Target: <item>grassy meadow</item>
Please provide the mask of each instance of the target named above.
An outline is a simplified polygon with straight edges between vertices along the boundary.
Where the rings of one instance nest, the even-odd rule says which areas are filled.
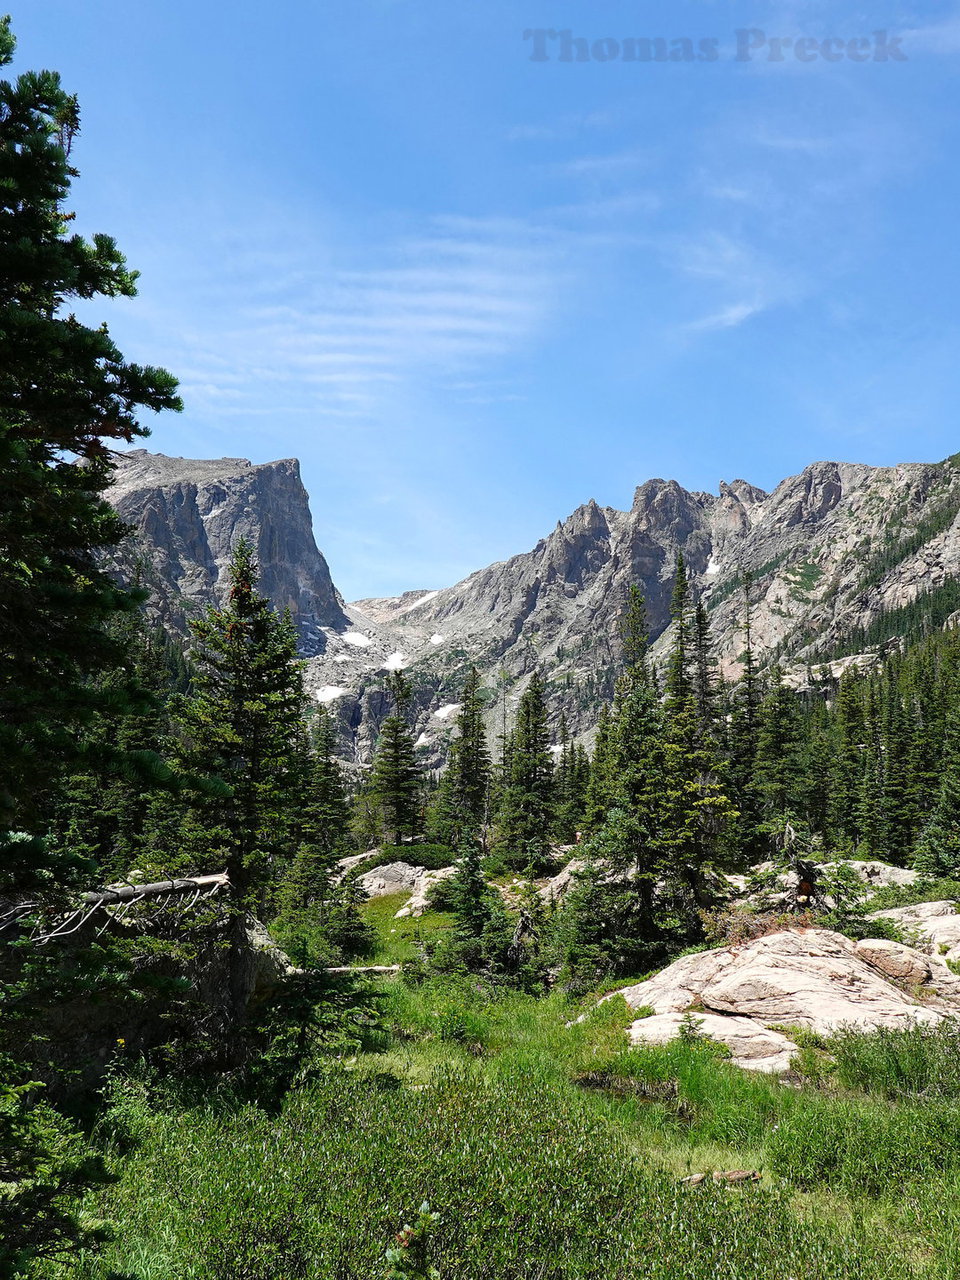
[[[319,1049],[284,1094],[250,1101],[249,1093],[185,1091],[118,1062],[96,1132],[118,1181],[90,1198],[89,1213],[115,1223],[118,1236],[103,1254],[42,1275],[95,1280],[378,1280],[391,1274],[385,1253],[425,1200],[440,1217],[425,1250],[441,1280],[842,1280],[946,1280],[960,1273],[960,1042],[952,1031],[804,1037],[796,1079],[787,1084],[731,1067],[717,1046],[693,1036],[663,1048],[629,1048],[623,1030],[633,1016],[622,1001],[574,1003],[558,993],[536,999],[466,977],[356,979],[356,999],[373,1011],[358,1042]],[[366,908],[382,938],[377,963],[409,960],[420,940],[447,927],[444,916],[395,921],[396,902],[380,898]],[[681,1183],[689,1173],[758,1170],[760,1181],[735,1185]]]

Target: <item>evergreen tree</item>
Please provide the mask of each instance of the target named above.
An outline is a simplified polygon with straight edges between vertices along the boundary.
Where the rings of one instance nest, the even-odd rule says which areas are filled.
[[[595,736],[593,757],[591,761],[584,804],[583,831],[589,832],[597,829],[603,822],[609,810],[617,806],[619,798],[616,754],[612,736],[611,709],[605,702],[600,709]]]
[[[7,888],[45,882],[43,845],[23,835],[43,831],[45,798],[63,774],[88,770],[97,775],[142,766],[147,776],[156,762],[126,757],[116,743],[93,744],[82,732],[93,716],[131,708],[140,698],[135,688],[93,684],[92,677],[124,666],[123,638],[104,624],[137,604],[136,596],[118,589],[101,566],[98,554],[118,544],[127,529],[102,497],[112,478],[108,444],[146,434],[136,418],[139,410],[179,409],[175,380],[163,370],[126,363],[105,329],[84,326],[69,309],[77,299],[134,295],[136,274],[127,268],[112,239],[99,234],[90,241],[68,231],[72,216],[64,207],[74,176],[69,154],[79,128],[79,109],[54,72],[43,71],[0,82],[0,332],[4,348],[0,371],[0,842]],[[0,66],[10,63],[15,45],[7,18],[0,21]],[[53,874],[62,879],[68,869],[54,860]]]
[[[748,573],[744,583],[743,624],[744,646],[741,656],[741,679],[726,693],[727,715],[726,775],[732,801],[739,815],[732,836],[742,864],[747,864],[764,852],[764,838],[760,828],[762,817],[760,799],[754,785],[754,777],[759,736],[761,691],[752,644],[752,578]]]
[[[257,592],[258,568],[248,543],[239,541],[229,571],[231,587],[226,607],[209,609],[205,617],[192,623],[196,672],[194,693],[180,702],[175,717],[182,737],[181,760],[193,772],[212,774],[229,784],[231,795],[209,801],[204,814],[208,831],[196,856],[207,862],[223,858],[236,901],[257,911],[263,910],[270,881],[293,855],[302,776],[299,746],[304,697],[296,634],[288,613],[278,616],[267,599]],[[204,870],[220,870],[221,866],[204,866]]]
[[[350,814],[342,770],[336,755],[336,730],[333,719],[325,706],[317,706],[312,723],[312,738],[307,769],[307,779],[301,825],[301,840],[317,851],[323,861],[331,867],[337,858],[345,854],[349,846],[349,826]]]
[[[914,861],[915,868],[927,875],[960,878],[960,698],[955,691],[946,715],[945,736],[941,761],[940,785],[935,807],[919,836]]]
[[[694,661],[693,682],[700,737],[715,750],[717,745],[718,731],[717,690],[716,665],[713,658],[707,613],[702,603],[697,601],[694,615]]]
[[[498,820],[497,847],[506,864],[516,870],[544,865],[549,845],[548,838],[552,823],[552,784],[553,766],[542,680],[535,670],[519,703],[516,726],[511,736],[507,757],[508,765]]]
[[[765,821],[806,818],[806,801],[807,779],[805,769],[803,725],[797,695],[784,683],[782,669],[776,665],[772,671],[770,688],[760,707],[759,730],[754,772],[754,787],[760,798]]]
[[[703,873],[725,853],[725,837],[734,812],[720,781],[718,763],[712,744],[704,741],[700,730],[695,689],[689,673],[690,659],[690,597],[683,559],[680,554],[671,608],[673,624],[673,642],[667,665],[665,696],[663,818],[660,841],[665,852],[668,874],[684,898],[689,932],[694,939],[701,933],[697,909],[707,904]]]
[[[478,837],[485,826],[490,798],[491,766],[484,725],[480,675],[476,668],[472,667],[464,685],[457,727],[459,732],[451,745],[447,767],[441,779],[432,825],[434,837],[440,842],[455,848]]]
[[[566,716],[562,713],[558,729],[559,751],[554,777],[554,835],[559,844],[573,844],[582,825],[585,796],[585,779],[583,773],[584,754],[570,738]]]
[[[387,684],[394,703],[394,711],[382,724],[367,790],[379,809],[384,830],[394,844],[399,844],[406,838],[411,839],[420,832],[422,815],[420,801],[421,777],[415,754],[413,738],[404,715],[410,699],[410,687],[401,670],[388,673]]]

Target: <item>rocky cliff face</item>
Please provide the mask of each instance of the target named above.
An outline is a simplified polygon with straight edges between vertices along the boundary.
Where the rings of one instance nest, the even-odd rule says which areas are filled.
[[[245,537],[254,548],[261,567],[261,587],[279,608],[290,608],[305,655],[322,654],[327,644],[324,629],[347,626],[343,604],[331,580],[328,566],[315,544],[307,494],[300,479],[298,461],[291,459],[255,466],[243,459],[190,460],[149,453],[142,449],[116,455],[117,475],[109,496],[121,516],[135,528],[135,538],[121,550],[121,568],[128,578],[136,571],[152,593],[151,610],[172,631],[185,632],[188,618],[204,607],[224,601],[228,584],[227,567],[237,542]]]
[[[812,465],[768,494],[742,480],[721,484],[718,495],[686,491],[674,481],[650,480],[639,487],[628,513],[587,502],[530,551],[476,572],[454,586],[342,606],[310,533],[306,498],[292,461],[257,467],[241,462],[200,463],[151,457],[142,451],[127,455],[116,492],[119,511],[139,527],[172,614],[187,601],[215,594],[232,541],[244,531],[261,551],[265,589],[278,603],[294,606],[307,654],[310,695],[339,713],[347,752],[366,760],[387,707],[382,691],[384,669],[403,666],[412,680],[421,752],[429,763],[442,760],[465,673],[475,663],[485,676],[490,728],[499,733],[535,667],[544,675],[555,717],[564,712],[574,733],[589,731],[621,668],[618,621],[631,583],[638,583],[646,598],[655,660],[668,644],[669,608],[676,556],[683,551],[694,592],[708,608],[719,665],[727,676],[736,676],[743,644],[744,582],[751,580],[754,643],[761,659],[776,656],[803,669],[885,620],[895,634],[903,608],[960,578],[960,462],[885,468],[825,462]]]

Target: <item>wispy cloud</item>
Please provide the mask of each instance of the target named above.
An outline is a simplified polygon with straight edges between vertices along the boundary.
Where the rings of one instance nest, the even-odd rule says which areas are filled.
[[[692,322],[685,327],[691,332],[729,329],[737,327],[764,310],[764,305],[761,301],[735,303],[713,314]]]

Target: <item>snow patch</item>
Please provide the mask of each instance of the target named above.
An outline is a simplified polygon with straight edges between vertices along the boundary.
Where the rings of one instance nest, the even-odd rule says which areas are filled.
[[[720,572],[720,564],[715,558],[711,556],[705,571],[705,576],[710,576],[715,575]]]
[[[435,598],[440,593],[436,590],[426,592],[416,600],[400,609],[398,613],[407,613],[427,602]]]
[[[430,644],[437,645],[442,643],[445,638],[442,634],[437,633],[430,636]]]
[[[403,670],[407,663],[407,657],[400,651],[395,651],[385,660],[384,669],[388,671],[394,671]]]
[[[433,712],[433,716],[441,720],[447,720],[456,712],[460,709],[460,704],[446,704]]]
[[[349,663],[355,660],[352,656],[353,655],[345,654],[334,656],[333,661],[337,663]]]
[[[427,746],[432,740],[430,736],[426,733],[421,733],[415,743],[415,747]]]
[[[369,638],[361,633],[354,631],[344,632],[342,638],[344,642],[353,646],[363,648],[369,647],[372,642]]]
[[[348,694],[349,690],[333,685],[326,685],[317,690],[314,696],[316,700],[322,704],[327,704],[332,702],[339,698]]]

